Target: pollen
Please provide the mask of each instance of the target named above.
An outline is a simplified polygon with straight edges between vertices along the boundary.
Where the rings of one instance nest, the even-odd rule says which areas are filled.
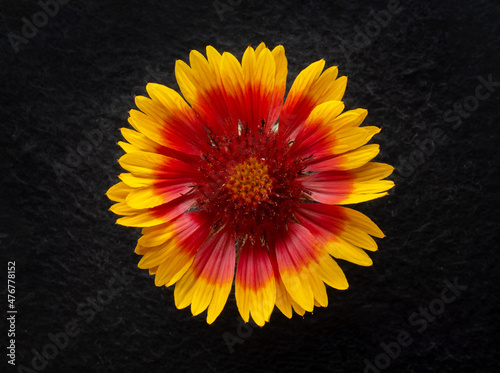
[[[272,190],[273,183],[268,171],[268,166],[263,162],[254,157],[252,157],[247,160],[234,166],[229,170],[225,186],[232,195],[232,199],[236,202],[253,205],[255,208],[259,203],[267,201]]]

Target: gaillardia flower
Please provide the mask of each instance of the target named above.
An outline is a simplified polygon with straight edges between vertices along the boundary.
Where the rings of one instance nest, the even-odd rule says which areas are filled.
[[[334,257],[368,267],[373,262],[364,250],[377,250],[373,237],[384,237],[381,231],[366,215],[341,205],[366,201],[385,196],[394,183],[385,179],[394,167],[370,161],[380,152],[378,144],[365,145],[380,128],[360,125],[368,113],[363,109],[344,111],[343,98],[347,77],[337,78],[337,66],[324,70],[324,59],[311,64],[298,75],[284,101],[287,72],[287,62],[282,45],[270,50],[262,43],[255,50],[248,46],[240,63],[230,52],[221,54],[210,45],[206,50],[207,58],[195,50],[190,53],[190,65],[177,60],[175,74],[183,97],[173,90],[158,84],[148,84],[146,88],[150,98],[136,97],[137,110],[131,110],[129,121],[134,129],[121,129],[126,142],[118,142],[126,153],[118,161],[127,172],[120,175],[121,182],[110,188],[106,195],[116,203],[110,210],[121,216],[116,223],[143,228],[135,252],[142,256],[138,266],[154,274],[156,286],[174,286],[175,305],[181,309],[190,305],[194,316],[207,309],[207,322],[212,323],[223,310],[234,281],[236,303],[242,318],[247,322],[250,316],[260,327],[268,321],[275,305],[290,319],[293,310],[301,315],[317,306],[327,307],[328,301],[325,283],[336,289],[347,289],[348,283]]]

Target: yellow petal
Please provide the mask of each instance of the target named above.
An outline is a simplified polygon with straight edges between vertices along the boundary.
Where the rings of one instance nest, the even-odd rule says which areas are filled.
[[[349,285],[345,276],[342,270],[336,262],[325,252],[320,259],[316,270],[318,274],[325,283],[334,288],[341,290],[347,289]]]
[[[232,282],[226,282],[223,284],[216,283],[213,294],[212,300],[208,308],[207,317],[207,323],[212,324],[216,318],[220,315],[227,301],[232,286]]]
[[[106,194],[110,200],[117,202],[121,202],[125,201],[126,196],[134,189],[130,187],[123,182],[119,182],[113,186],[108,190]]]

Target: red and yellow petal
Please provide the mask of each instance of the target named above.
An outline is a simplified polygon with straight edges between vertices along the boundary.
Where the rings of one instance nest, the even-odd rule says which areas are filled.
[[[336,67],[332,67],[321,73],[325,64],[325,60],[320,60],[310,65],[298,75],[293,84],[287,97],[280,116],[279,132],[282,137],[286,139],[293,139],[301,126],[315,107],[327,101],[340,101],[344,94],[347,81],[346,77],[337,78],[338,70]]]
[[[176,306],[180,309],[184,308],[191,304],[192,315],[196,315],[204,311],[208,306],[207,321],[210,324],[218,317],[224,306],[232,286],[235,266],[235,241],[234,234],[226,230],[224,230],[208,239],[204,245],[200,247],[195,256],[192,264],[182,278],[177,282],[174,293]]]
[[[349,204],[362,202],[382,197],[387,195],[387,190],[391,189],[394,185],[393,181],[383,179],[391,174],[393,170],[392,166],[386,164],[370,162],[363,166],[352,170],[344,171],[326,171],[313,174],[307,177],[302,180],[302,186],[306,189],[308,194],[316,201],[327,204]]]
[[[248,47],[242,59],[242,68],[245,87],[244,94],[246,98],[245,106],[246,115],[240,119],[243,123],[247,123],[250,130],[256,132],[261,128],[266,131],[270,130],[277,118],[272,118],[272,113],[276,111],[276,107],[281,107],[283,103],[279,101],[280,93],[284,95],[282,87],[276,85],[276,76],[277,74],[274,55],[269,49],[263,48],[257,53],[250,47]],[[239,99],[237,94],[236,99]]]
[[[237,266],[237,270],[235,282],[235,293],[237,305],[241,316],[245,322],[248,322],[250,314],[257,325],[263,326],[269,319],[276,302],[276,286],[272,266],[267,249],[260,240],[252,243],[250,239],[247,239],[241,250]]]
[[[206,144],[204,140],[205,131],[202,125],[195,120],[190,108],[178,93],[171,89],[158,84],[150,83],[146,88],[151,99],[140,96],[136,97],[136,105],[141,111],[132,109],[130,112],[129,122],[136,130],[144,135],[150,140],[166,148],[182,154],[193,155],[200,155],[200,149]]]
[[[331,147],[335,145],[335,134],[340,128],[335,121],[345,107],[342,101],[329,101],[318,106],[309,114],[294,140],[292,148],[293,153],[297,158],[313,155],[316,157],[318,152],[325,152],[325,150],[331,150]]]
[[[344,107],[343,103],[338,101],[328,101],[316,107],[307,118],[294,141],[291,152],[295,157],[307,159],[307,171],[340,170],[346,170],[362,166],[370,160],[378,153],[377,145],[359,150],[359,148],[368,142],[380,130],[376,127],[371,126],[359,127],[368,112],[363,109],[357,109],[340,114]]]
[[[236,133],[238,128],[237,118],[234,118],[226,102],[226,95],[221,80],[221,70],[222,56],[214,48],[209,46],[207,50],[208,61],[200,52],[192,51],[189,58],[191,66],[180,60],[176,62],[175,73],[178,85],[183,95],[197,114],[202,117],[207,126],[213,130],[222,129],[228,134]]]
[[[271,250],[272,256],[276,263],[280,278],[291,299],[306,311],[311,312],[316,304],[324,307],[328,304],[328,300],[324,283],[338,289],[346,289],[348,285],[343,272],[325,250],[320,247],[312,234],[303,225],[293,223],[288,225],[288,230],[276,232],[275,248]],[[286,302],[286,298],[279,301]]]
[[[232,54],[226,52],[222,55],[220,67],[221,79],[225,93],[225,99],[234,122],[248,128],[255,133],[262,128],[269,130],[274,123],[276,115],[276,108],[281,107],[280,96],[282,101],[284,93],[281,85],[276,85],[277,72],[273,53],[268,48],[260,48],[259,53],[249,46],[243,56],[241,65]]]
[[[196,201],[196,196],[192,195],[185,195],[172,200],[165,204],[148,209],[143,209],[135,210],[135,214],[130,214],[117,220],[117,224],[134,227],[149,227],[159,225],[170,221],[188,210]]]
[[[173,180],[168,181],[157,181],[154,185],[142,187],[136,189],[129,194],[126,199],[126,203],[131,207],[138,209],[150,208],[158,206],[169,202],[188,193],[192,190],[193,184],[191,181],[187,181],[181,182]]]
[[[176,179],[188,177],[194,178],[198,175],[194,167],[178,160],[158,153],[139,152],[138,152],[124,154],[119,160],[120,165],[126,170],[137,176],[141,177],[163,179]]]
[[[181,161],[160,154],[143,152],[136,152],[126,154],[120,158],[119,163],[131,173],[120,174],[120,177],[125,184],[132,188],[126,197],[126,203],[132,208],[139,210],[155,207],[169,202],[177,198],[190,193],[195,185],[200,181],[200,177],[195,167],[188,165]]]
[[[193,50],[190,55],[190,66],[179,60],[176,65],[176,75],[179,86],[185,98],[212,131],[221,130],[228,134],[237,134],[239,124],[246,126],[253,131],[260,129],[263,121],[267,131],[277,120],[282,106],[286,83],[287,70],[283,47],[277,47],[271,52],[263,43],[255,50],[249,46],[245,52],[241,63],[231,54],[227,52],[221,55],[213,47],[207,47],[207,58]]]
[[[319,160],[313,159],[309,162],[306,171],[314,172],[327,171],[345,171],[361,167],[377,156],[380,150],[380,146],[377,144],[369,144],[354,150],[337,155],[326,156]]]
[[[345,207],[310,203],[303,203],[296,214],[297,220],[312,233],[312,234],[327,250],[329,254],[336,258],[346,260],[359,265],[368,266],[372,264],[372,260],[363,249],[373,251],[377,249],[377,244],[370,236],[382,238],[384,236],[381,230],[367,217],[363,214],[359,212]]]
[[[270,98],[270,111],[266,123],[270,127],[276,123],[280,115],[283,104],[286,87],[286,82],[288,70],[287,67],[287,60],[285,56],[285,52],[284,47],[280,45],[274,48],[272,52],[275,64],[275,76],[274,89],[271,97]],[[265,44],[262,43],[259,47]],[[255,51],[258,55],[258,50]]]
[[[138,243],[137,253],[144,255],[138,266],[141,268],[155,268],[155,284],[158,286],[170,286],[179,280],[185,273],[193,262],[194,256],[199,247],[203,245],[210,233],[211,229],[211,221],[206,215],[198,211],[183,214],[169,223],[158,226],[143,228],[143,235]]]

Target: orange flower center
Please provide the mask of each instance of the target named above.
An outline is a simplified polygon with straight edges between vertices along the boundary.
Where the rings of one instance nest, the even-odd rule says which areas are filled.
[[[236,202],[247,204],[256,207],[261,202],[267,201],[272,190],[272,180],[268,173],[268,167],[262,160],[260,161],[254,157],[248,158],[248,160],[236,165],[229,170],[225,186],[232,194],[232,199]]]

